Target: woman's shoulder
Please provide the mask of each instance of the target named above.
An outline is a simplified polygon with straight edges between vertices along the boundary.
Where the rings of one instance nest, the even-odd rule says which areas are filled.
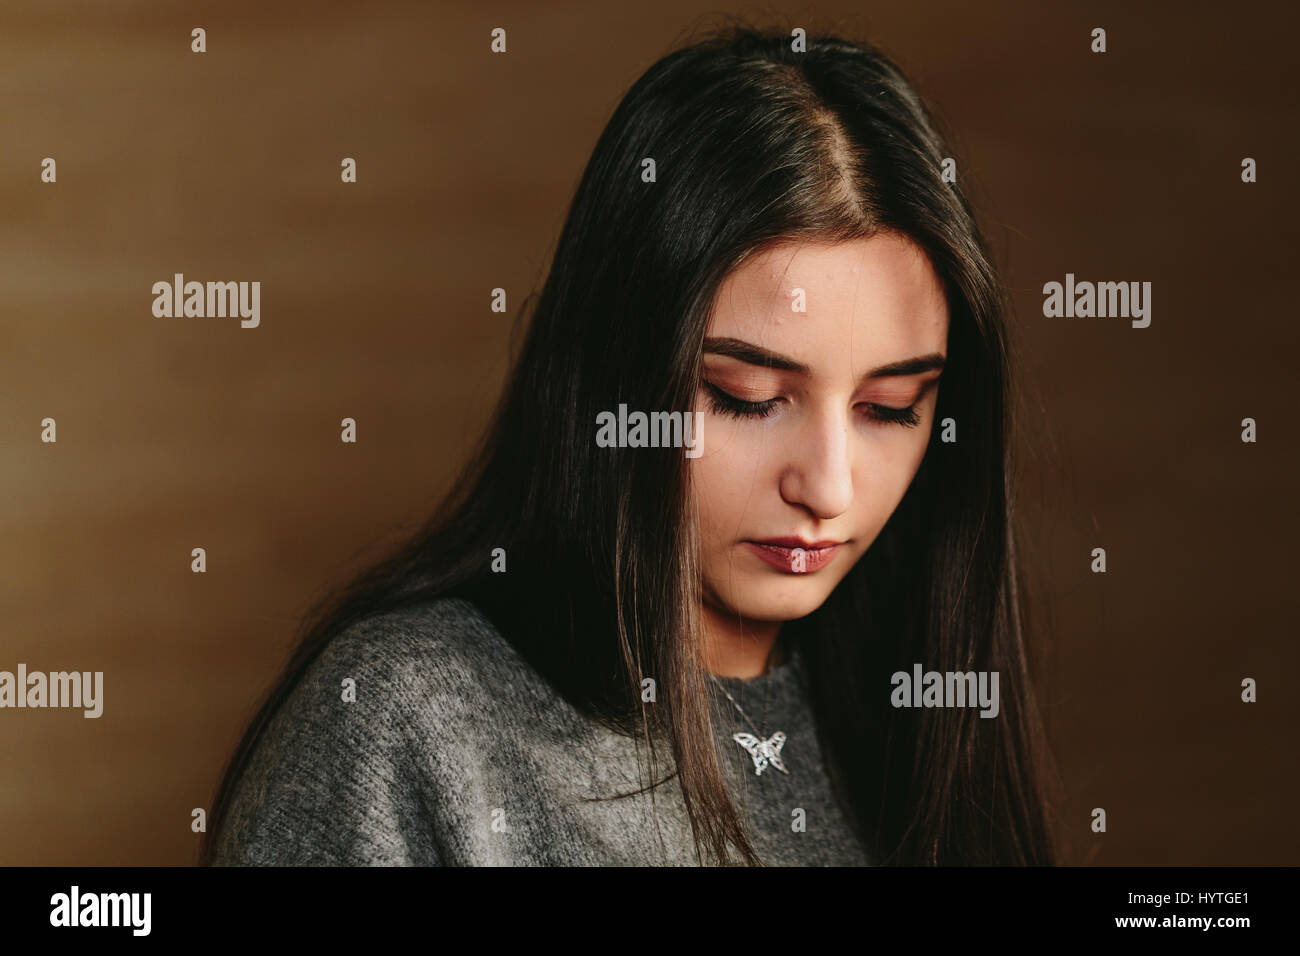
[[[475,603],[460,597],[446,597],[369,615],[337,631],[305,670],[289,704],[301,722],[324,721],[355,727],[361,722],[400,729],[426,746],[439,746],[461,733],[474,737],[491,727],[530,721],[543,716],[558,720],[570,719],[570,708]]]
[[[443,746],[469,723],[510,706],[511,689],[532,684],[530,667],[476,605],[462,599],[443,598],[392,610],[371,613],[338,629],[300,671],[262,736],[261,749],[329,759],[361,753],[374,760],[401,760],[415,740],[424,750]]]
[[[477,684],[484,676],[501,676],[515,672],[526,672],[528,666],[480,608],[466,599],[445,597],[402,608],[373,613],[355,621],[338,631],[322,650],[308,671],[350,674],[358,686],[364,681],[394,689],[406,688],[429,691]]]
[[[442,599],[362,617],[336,632],[303,670],[261,733],[239,778],[214,858],[220,863],[431,862],[438,857],[429,835],[413,823],[429,794],[449,784],[436,776],[457,773],[463,761],[442,759],[466,741],[482,737],[485,727],[500,723],[509,699],[500,686],[527,681],[527,666],[479,608],[463,599]]]

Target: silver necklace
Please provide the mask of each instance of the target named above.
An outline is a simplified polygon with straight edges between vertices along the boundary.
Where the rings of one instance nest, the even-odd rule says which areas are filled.
[[[761,775],[769,765],[788,775],[789,771],[784,765],[781,759],[781,750],[787,738],[785,733],[776,730],[770,737],[764,735],[725,688],[715,675],[709,673],[710,677],[753,730],[754,734],[740,732],[732,735],[732,739],[750,755],[755,767],[755,775]],[[765,690],[764,716],[763,723],[767,721],[767,703],[770,692],[770,679]]]

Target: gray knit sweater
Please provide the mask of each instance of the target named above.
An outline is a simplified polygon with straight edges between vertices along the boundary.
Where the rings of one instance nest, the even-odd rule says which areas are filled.
[[[649,793],[602,802],[582,799],[638,789],[636,741],[593,724],[550,688],[476,607],[462,599],[444,599],[412,609],[372,617],[335,636],[311,665],[264,732],[240,781],[214,848],[216,865],[698,865],[677,779],[653,788],[658,838]],[[731,788],[757,853],[769,865],[857,865],[868,863],[831,795],[803,686],[798,651],[761,677],[721,681],[752,721],[760,723],[767,702],[766,736],[780,729],[788,736],[780,755],[789,775],[768,766],[759,776],[752,757],[731,735],[751,730],[724,696],[717,699],[733,719],[717,728],[718,745]],[[672,753],[661,748],[660,779],[672,770]],[[355,681],[355,701],[346,700],[348,680]]]

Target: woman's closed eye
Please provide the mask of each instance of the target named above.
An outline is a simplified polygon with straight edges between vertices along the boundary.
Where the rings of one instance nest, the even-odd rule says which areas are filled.
[[[736,418],[764,418],[771,414],[782,399],[776,398],[755,402],[743,400],[723,390],[711,382],[704,379],[703,383],[709,395],[712,409],[716,413]]]
[[[735,418],[765,418],[772,414],[784,399],[777,397],[760,401],[747,401],[727,392],[711,382],[704,380],[703,384],[709,396],[711,408],[716,413]],[[919,401],[902,408],[871,403],[860,403],[857,407],[864,409],[864,416],[877,422],[913,427],[919,424],[920,418],[917,409]]]

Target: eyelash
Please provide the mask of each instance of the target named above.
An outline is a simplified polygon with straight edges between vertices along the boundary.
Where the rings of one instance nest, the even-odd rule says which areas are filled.
[[[734,418],[766,418],[774,412],[780,400],[775,398],[760,402],[750,402],[739,399],[719,388],[711,382],[703,381],[710,398],[710,403],[714,412]],[[867,403],[867,407],[871,410],[868,417],[881,423],[896,424],[906,427],[915,427],[920,421],[916,404],[901,409]]]

